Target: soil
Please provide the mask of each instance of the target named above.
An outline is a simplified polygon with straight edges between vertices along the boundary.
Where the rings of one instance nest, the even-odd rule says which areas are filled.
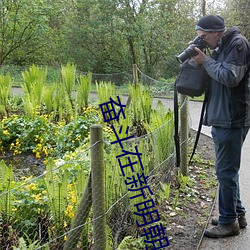
[[[0,160],[4,160],[5,164],[8,165],[12,165],[14,174],[15,181],[21,179],[19,178],[24,176],[27,177],[34,176],[38,176],[44,173],[45,169],[45,166],[43,162],[43,159],[39,159],[35,157],[35,155],[31,153],[24,153],[17,155],[13,155],[13,153],[12,152],[8,152],[1,156],[0,155]]]
[[[176,199],[176,192],[169,198],[169,202],[165,202],[165,206],[161,207],[161,213],[166,214],[166,221],[168,225],[166,233],[169,241],[169,246],[164,249],[168,250],[192,250],[199,249],[207,222],[213,209],[217,192],[217,185],[218,185],[215,173],[214,162],[215,162],[214,145],[212,139],[205,135],[201,134],[197,148],[196,155],[194,158],[194,162],[188,167],[188,175],[191,181],[184,187],[180,186],[176,180],[175,184],[176,190],[179,190],[179,195],[178,204],[174,210],[173,205]],[[190,146],[193,147],[193,138],[195,138],[195,132],[191,130],[191,141]]]

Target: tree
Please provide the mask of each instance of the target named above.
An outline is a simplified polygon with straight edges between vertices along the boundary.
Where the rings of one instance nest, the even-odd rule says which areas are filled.
[[[28,42],[36,39],[43,31],[44,26],[43,25],[45,18],[46,8],[43,7],[42,1],[34,0],[36,1],[22,0],[9,0],[5,1],[0,1],[0,34],[1,32],[0,41],[1,45],[0,52],[0,66],[8,59]],[[42,46],[41,43],[41,38],[37,44],[33,43],[34,47],[28,49],[27,53],[31,53],[38,48]]]

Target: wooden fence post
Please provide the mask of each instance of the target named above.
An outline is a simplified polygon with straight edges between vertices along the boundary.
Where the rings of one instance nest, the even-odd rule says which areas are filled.
[[[137,65],[135,64],[133,64],[133,84],[136,86],[138,83],[138,72]]]
[[[91,126],[90,130],[91,142],[91,158],[92,192],[93,216],[93,225],[94,241],[93,250],[106,250],[106,227],[105,204],[105,197],[104,174],[104,154],[103,137],[103,133],[102,126],[97,124]]]
[[[135,64],[133,64],[133,83],[135,87],[138,83],[138,72],[137,65]],[[126,104],[127,109],[130,105],[131,103],[131,96],[129,93],[128,98]]]

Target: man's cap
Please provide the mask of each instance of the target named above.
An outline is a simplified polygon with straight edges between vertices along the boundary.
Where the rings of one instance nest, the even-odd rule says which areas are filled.
[[[224,20],[221,16],[215,15],[208,15],[200,18],[195,28],[195,30],[202,30],[208,32],[217,32],[224,31],[225,29]]]

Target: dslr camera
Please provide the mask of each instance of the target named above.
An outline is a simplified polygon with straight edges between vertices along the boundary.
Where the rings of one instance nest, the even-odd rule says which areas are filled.
[[[207,48],[207,44],[201,37],[197,36],[183,52],[177,56],[177,59],[179,63],[182,63],[187,60],[187,59],[196,55],[198,55],[199,54],[195,51],[195,47],[200,48],[198,49],[202,50],[206,48]]]

